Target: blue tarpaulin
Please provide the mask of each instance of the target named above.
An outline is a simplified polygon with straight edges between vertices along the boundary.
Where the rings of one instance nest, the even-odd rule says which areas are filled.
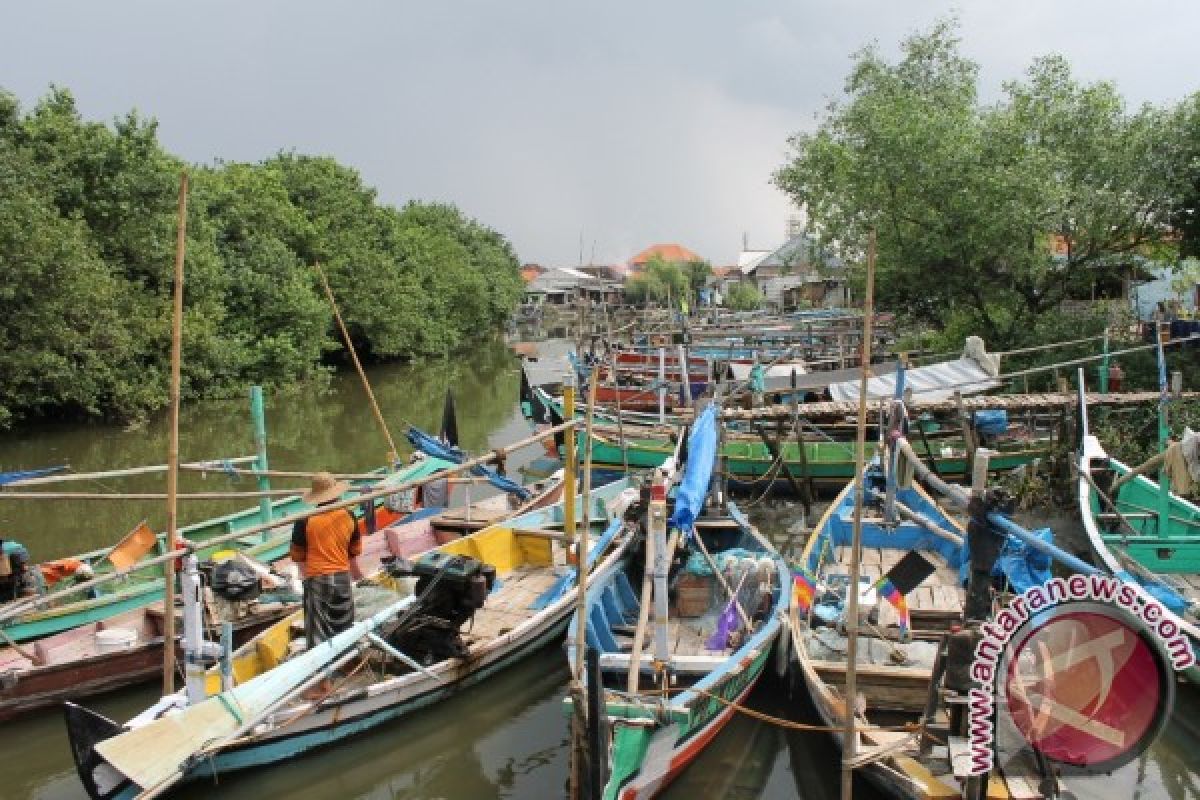
[[[685,534],[691,531],[695,519],[702,508],[708,492],[716,457],[717,443],[717,406],[711,403],[695,421],[688,440],[688,456],[683,476],[675,495],[675,509],[669,522],[670,526],[678,529]]]
[[[410,427],[405,434],[412,446],[430,456],[458,464],[466,461],[466,454],[458,448],[446,445],[438,439],[414,427]],[[529,491],[519,484],[483,465],[478,465],[470,469],[472,474],[486,478],[491,485],[507,493],[515,495],[524,502],[532,497]]]
[[[1181,614],[1187,610],[1189,603],[1184,597],[1165,584],[1157,583],[1147,580],[1140,580],[1128,572],[1122,571],[1115,574],[1124,582],[1139,585],[1149,595],[1175,614]]]
[[[991,573],[996,577],[1004,576],[1016,592],[1023,592],[1035,586],[1041,585],[1051,578],[1051,557],[1045,553],[1030,547],[1015,536],[1009,535]],[[1051,528],[1043,528],[1032,531],[1032,534],[1048,544],[1053,544],[1054,538]],[[960,568],[960,580],[965,583],[969,577],[969,561],[964,560]]]
[[[67,469],[66,465],[47,468],[21,471],[0,472],[0,485],[3,485],[19,481],[42,476],[58,472]]]
[[[974,413],[975,427],[977,431],[986,435],[999,435],[1008,432],[1008,420],[1007,411],[1002,409],[978,411]]]

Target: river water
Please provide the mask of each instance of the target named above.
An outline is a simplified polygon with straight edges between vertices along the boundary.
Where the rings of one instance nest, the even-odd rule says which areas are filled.
[[[293,762],[184,789],[177,797],[232,800],[350,798],[558,798],[567,794],[567,722],[562,710],[567,674],[560,650],[555,646],[443,704],[338,746]],[[401,437],[406,423],[436,431],[447,387],[455,393],[462,446],[476,452],[522,439],[530,430],[518,411],[519,363],[501,341],[485,344],[458,361],[372,368],[369,377],[395,436]],[[738,715],[663,797],[679,800],[702,798],[837,798],[837,752],[825,734],[791,731]],[[359,471],[381,464],[388,454],[355,375],[336,375],[327,392],[299,392],[267,397],[268,445],[272,469]],[[4,501],[0,501],[0,535],[22,539],[39,560],[108,545],[144,518],[159,529],[166,520],[163,501]],[[0,471],[68,462],[78,473],[165,462],[166,419],[157,418],[136,429],[92,425],[48,426],[0,437]],[[1173,719],[1160,741],[1141,759],[1106,779],[1077,786],[1078,797],[1200,798],[1200,700],[1191,688],[1182,685]],[[73,769],[60,713],[51,711],[0,724],[0,800],[83,798]],[[185,460],[229,458],[254,452],[247,402],[222,401],[188,404],[181,417],[181,457]],[[781,682],[768,677],[752,695],[751,706],[769,714],[810,722],[818,721],[801,693],[793,697]],[[153,685],[126,690],[87,702],[117,721],[131,716],[158,697]],[[67,484],[73,492],[164,491],[161,476]],[[181,491],[234,491],[254,489],[253,481],[211,474],[182,476]],[[781,536],[796,521],[791,509],[756,507],[751,515],[766,533]],[[181,509],[182,523],[245,507],[246,503],[190,502]],[[541,454],[535,447],[512,455],[513,469]],[[855,797],[872,798],[869,787],[859,786]],[[300,486],[280,479],[276,486]]]

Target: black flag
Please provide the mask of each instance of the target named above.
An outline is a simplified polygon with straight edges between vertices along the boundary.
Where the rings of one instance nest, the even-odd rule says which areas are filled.
[[[445,398],[441,428],[441,439],[452,447],[458,447],[459,443],[459,437],[455,407],[452,391],[448,389]]]

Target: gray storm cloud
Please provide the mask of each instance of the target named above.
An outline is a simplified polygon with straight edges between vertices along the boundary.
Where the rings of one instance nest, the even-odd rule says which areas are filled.
[[[768,247],[780,241],[790,205],[769,183],[770,173],[785,159],[788,134],[814,126],[817,114],[841,88],[853,52],[872,41],[894,54],[901,38],[956,10],[953,3],[850,0],[815,2],[682,2],[581,4],[557,2],[333,3],[291,2],[77,2],[11,4],[0,18],[0,83],[29,106],[54,83],[73,89],[86,116],[105,120],[133,108],[158,118],[163,145],[191,160],[256,160],[286,149],[332,155],[358,168],[389,203],[417,199],[449,201],[510,236],[523,260],[565,265],[577,261],[582,233],[585,261],[619,262],[653,242],[677,241],[721,265],[734,261],[745,231],[753,246]],[[1171,102],[1196,89],[1191,53],[1200,7],[1168,2],[981,0],[958,8],[965,53],[982,63],[985,96],[993,96],[1037,55],[1061,51],[1083,79],[1114,79],[1131,102]]]

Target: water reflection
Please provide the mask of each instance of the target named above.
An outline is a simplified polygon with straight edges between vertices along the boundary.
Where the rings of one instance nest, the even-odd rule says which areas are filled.
[[[519,385],[519,364],[501,340],[484,342],[461,360],[375,367],[369,374],[382,409],[400,449],[408,451],[402,435],[408,422],[433,430],[440,422],[446,388],[454,390],[463,445],[471,450],[487,447],[491,435],[511,424]],[[385,463],[387,452],[356,375],[345,372],[335,377],[327,391],[292,391],[267,396],[268,449],[272,468],[284,470],[362,471]],[[36,559],[42,560],[109,545],[144,518],[158,529],[166,522],[163,501],[61,501],[0,499],[0,534],[24,541]],[[79,473],[164,463],[167,450],[167,420],[161,416],[132,431],[113,426],[43,426],[0,437],[0,470],[68,463]],[[230,400],[187,404],[181,411],[181,459],[199,460],[247,455],[255,452],[247,402]],[[63,490],[91,492],[163,492],[166,479],[161,475],[61,484]],[[180,479],[180,491],[253,491],[253,479],[186,473]],[[181,522],[186,523],[252,506],[256,501],[181,501]],[[276,488],[304,485],[304,480],[276,479]]]

